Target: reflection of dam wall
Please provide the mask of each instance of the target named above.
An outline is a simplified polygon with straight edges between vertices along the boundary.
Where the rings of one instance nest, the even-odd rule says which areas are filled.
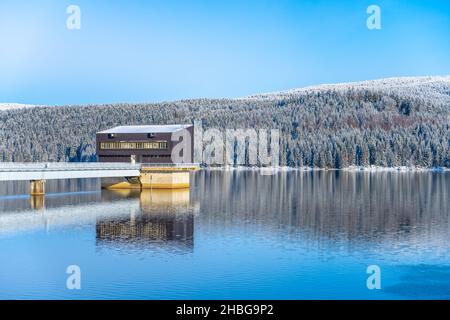
[[[124,199],[119,201],[109,202],[86,203],[69,206],[63,206],[55,208],[42,209],[38,211],[32,210],[26,210],[18,212],[4,213],[0,214],[0,234],[5,233],[12,233],[25,231],[44,230],[48,230],[69,225],[78,225],[95,224],[97,218],[108,217],[120,217],[124,215],[129,215],[132,210],[139,210],[139,202],[134,199]]]
[[[88,191],[98,191],[100,187],[100,183],[101,179],[95,178],[88,178],[84,179],[62,179],[48,180],[46,183],[46,193],[58,193],[63,192],[67,193],[72,192],[76,192],[81,190]],[[11,195],[29,195],[30,184],[29,181],[0,181],[0,196]]]
[[[142,190],[140,197],[141,210],[145,213],[156,212],[162,210],[166,212],[169,212],[174,214],[181,211],[182,212],[188,210],[190,206],[190,189],[177,189],[173,190],[165,189],[156,189],[154,190]]]
[[[29,203],[33,198],[17,198],[2,201],[14,202],[18,206],[12,210],[0,212],[0,235],[26,231],[49,230],[70,225],[96,225],[98,221],[112,221],[121,222],[125,224],[124,231],[127,227],[127,221],[133,220],[149,227],[143,227],[141,231],[136,227],[128,232],[132,235],[155,235],[146,238],[156,238],[158,231],[148,231],[158,224],[160,229],[158,238],[163,239],[170,239],[171,234],[184,236],[188,238],[193,232],[193,213],[198,209],[198,205],[190,205],[189,196],[189,189],[185,190],[169,190],[147,191],[142,193],[131,190],[124,190],[112,192],[105,191],[101,193],[69,194],[57,197],[49,197],[39,210],[32,210]],[[48,202],[54,207],[45,208]],[[169,230],[163,228],[164,223],[168,226]],[[66,201],[66,205],[57,205]],[[169,228],[174,229],[172,233]],[[180,229],[182,225],[184,229]]]
[[[189,189],[152,189],[154,190],[147,189],[143,190],[127,189],[118,189],[116,190],[110,190],[102,194],[102,199],[107,200],[127,198],[135,198],[139,200],[141,211],[143,213],[161,213],[172,214],[190,212],[198,212],[199,208],[199,203],[191,200]]]
[[[38,196],[30,197],[28,193],[29,191],[29,181],[9,181],[0,183],[0,212],[21,211],[32,209],[53,208],[57,207],[82,205],[88,202],[94,202],[99,201],[101,194],[99,190],[99,179],[75,179],[71,180],[51,180],[47,181],[46,186],[47,194],[44,200],[44,196]]]
[[[190,190],[186,188],[187,189],[156,189],[152,190],[148,189],[139,190],[131,189],[121,189],[111,190],[104,195],[110,197],[110,199],[114,198],[139,198],[140,203],[143,211],[156,209],[157,208],[161,209],[167,207],[184,207],[189,206],[190,202]]]

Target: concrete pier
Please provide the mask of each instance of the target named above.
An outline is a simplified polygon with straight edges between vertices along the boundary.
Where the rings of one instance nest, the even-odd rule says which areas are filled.
[[[45,180],[31,180],[30,183],[30,195],[35,196],[41,196],[45,194]]]
[[[189,188],[190,184],[190,172],[200,169],[195,165],[188,165],[186,166],[143,166],[140,171],[140,175],[137,179],[135,178],[109,185],[104,187],[108,189],[161,189],[178,189]]]
[[[157,172],[147,171],[145,172],[141,172],[140,180],[142,189],[170,189],[189,188],[190,184],[189,172]]]

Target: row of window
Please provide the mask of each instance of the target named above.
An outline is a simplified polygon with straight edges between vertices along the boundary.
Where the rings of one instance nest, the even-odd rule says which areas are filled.
[[[154,142],[101,142],[100,145],[100,149],[105,150],[118,150],[139,149],[143,150],[150,149],[157,149],[161,150],[168,149],[168,142],[166,141],[158,141]]]

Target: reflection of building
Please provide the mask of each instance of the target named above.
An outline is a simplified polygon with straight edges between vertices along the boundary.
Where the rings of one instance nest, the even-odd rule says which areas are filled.
[[[36,210],[44,209],[45,207],[45,196],[43,195],[32,195],[30,198],[30,207],[33,209],[38,209]]]
[[[141,193],[134,190],[119,190],[108,193],[116,197],[139,197],[140,201],[140,211],[134,209],[130,210],[129,216],[126,216],[98,219],[96,225],[96,232],[97,244],[105,245],[110,244],[116,245],[118,244],[147,246],[156,243],[159,245],[174,245],[192,248],[193,244],[194,228],[194,208],[190,205],[189,198],[189,189],[166,190],[161,189],[157,190],[143,190]]]
[[[193,241],[193,215],[187,215],[182,217],[174,215],[144,215],[146,214],[128,218],[112,219],[97,221],[96,230],[97,240],[103,240],[112,241],[116,240],[123,241],[149,240],[150,241],[179,241],[190,245]]]
[[[147,189],[143,189],[140,194],[140,199],[141,211],[144,213],[152,213],[164,211],[174,214],[178,212],[187,212],[190,208],[190,189],[157,189],[151,190]]]
[[[97,142],[97,153],[99,162],[127,162],[150,163],[173,163],[171,156],[172,151],[175,144],[172,140],[172,136],[186,130],[189,134],[191,139],[189,147],[193,150],[193,125],[147,125],[145,126],[121,126],[98,132],[96,136]],[[193,162],[193,152],[191,152],[191,159],[185,162]],[[180,140],[176,136],[176,141]]]

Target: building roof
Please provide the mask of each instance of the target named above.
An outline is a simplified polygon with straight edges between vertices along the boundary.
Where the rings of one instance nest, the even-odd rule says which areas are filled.
[[[98,132],[99,133],[118,133],[116,134],[125,133],[170,133],[185,129],[193,125],[174,124],[172,125],[147,125],[125,126],[120,126]]]

